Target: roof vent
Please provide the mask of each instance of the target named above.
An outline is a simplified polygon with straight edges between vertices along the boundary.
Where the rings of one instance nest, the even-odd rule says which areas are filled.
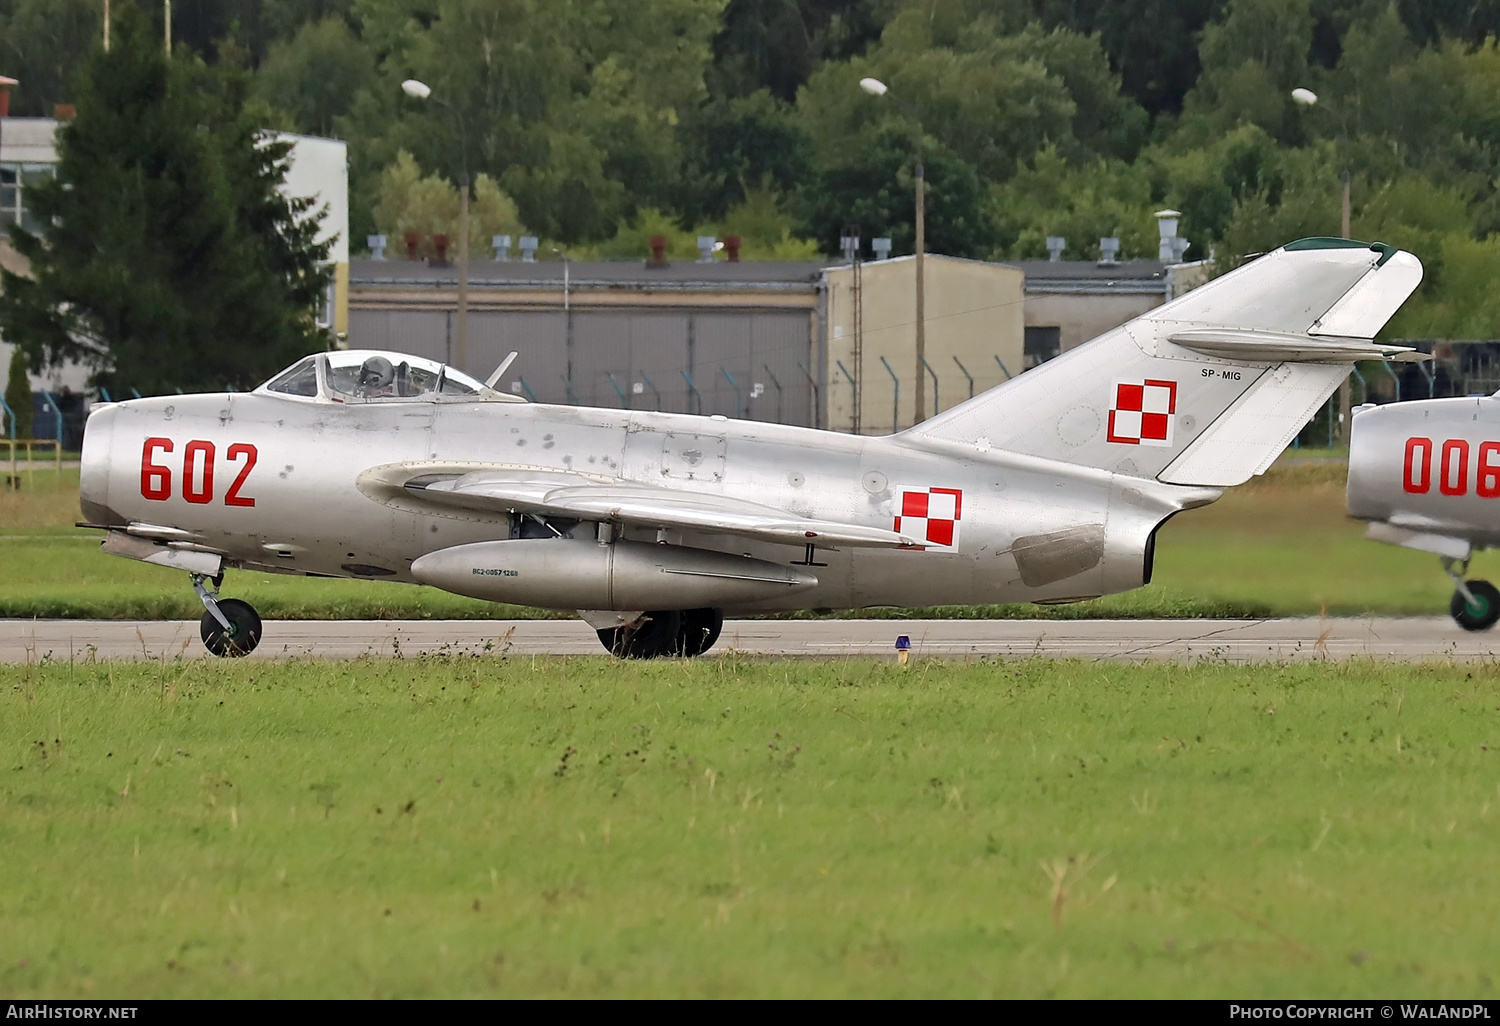
[[[697,243],[700,255],[697,262],[702,263],[714,263],[714,253],[719,247],[717,238],[713,236],[697,236]]]
[[[850,228],[846,228],[840,239],[840,249],[846,262],[853,264],[858,258],[860,254],[860,236]]]
[[[495,251],[495,261],[509,261],[509,250],[513,243],[512,237],[508,234],[502,234],[492,236],[492,246]]]
[[[871,244],[876,260],[889,260],[892,247],[892,239],[888,237],[878,237],[871,240]]]
[[[539,245],[539,239],[535,236],[522,236],[519,243],[522,253],[522,262],[536,262],[536,252]]]
[[[1101,259],[1098,266],[1112,266],[1118,264],[1118,255],[1120,247],[1120,241],[1118,237],[1101,237],[1100,242]]]
[[[1159,239],[1159,248],[1158,259],[1165,263],[1175,262],[1174,249],[1174,242],[1176,238],[1179,224],[1180,212],[1175,210],[1168,209],[1157,211],[1154,216],[1158,219]]]
[[[388,243],[387,236],[383,235],[369,235],[367,238],[367,246],[371,254],[371,259],[378,261],[385,261],[385,251]]]
[[[1057,236],[1048,236],[1046,239],[1046,247],[1049,253],[1049,262],[1060,262],[1063,252],[1066,248],[1066,241],[1065,237]]]
[[[650,248],[650,255],[646,263],[647,268],[666,268],[670,265],[666,255],[666,250],[668,243],[667,237],[662,235],[653,235],[648,238],[648,244]]]
[[[724,237],[724,248],[726,252],[728,262],[740,263],[740,250],[743,244],[742,236],[734,235]]]

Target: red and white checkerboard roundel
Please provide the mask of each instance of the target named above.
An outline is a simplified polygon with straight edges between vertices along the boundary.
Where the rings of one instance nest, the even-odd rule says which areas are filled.
[[[908,489],[900,491],[901,501],[899,513],[894,519],[894,531],[914,539],[926,547],[956,547],[959,539],[959,524],[961,520],[962,493],[960,489],[930,488],[920,490]]]
[[[1168,380],[1146,379],[1140,382],[1116,382],[1113,387],[1113,394],[1108,423],[1108,442],[1153,446],[1171,446],[1174,432],[1177,382]]]

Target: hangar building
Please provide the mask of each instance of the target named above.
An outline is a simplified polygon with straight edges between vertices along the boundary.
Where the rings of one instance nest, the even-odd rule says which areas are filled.
[[[878,434],[891,431],[896,388],[901,392],[894,420],[898,428],[911,425],[916,384],[914,259],[907,257],[853,265],[787,262],[689,262],[649,268],[644,262],[474,261],[470,270],[466,371],[484,379],[512,349],[521,355],[498,387],[541,401],[711,414]],[[942,409],[968,397],[971,383],[978,392],[1021,370],[1024,341],[1022,273],[1006,266],[929,255],[926,268],[927,408],[932,411],[933,375]],[[458,283],[456,269],[407,261],[355,260],[351,263],[349,346],[393,349],[453,361]],[[863,398],[856,418],[855,381]]]

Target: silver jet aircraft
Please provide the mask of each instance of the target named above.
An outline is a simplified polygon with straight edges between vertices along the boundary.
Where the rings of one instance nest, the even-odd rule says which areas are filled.
[[[1485,580],[1464,580],[1474,550],[1500,545],[1500,433],[1500,396],[1478,396],[1405,402],[1356,408],[1352,421],[1347,500],[1349,515],[1369,522],[1366,538],[1436,554],[1455,587],[1449,611],[1459,625],[1470,631],[1486,630],[1500,620],[1500,590]]]
[[[1073,601],[1136,588],[1151,579],[1155,532],[1166,519],[1264,471],[1358,361],[1397,354],[1370,341],[1422,279],[1419,260],[1385,245],[1307,238],[1270,253],[1011,381],[893,436],[865,437],[726,418],[524,403],[438,363],[392,353],[337,351],[308,357],[252,392],[135,399],[99,408],[89,418],[83,455],[81,505],[87,525],[105,529],[104,551],[186,571],[206,607],[202,638],[217,655],[241,655],[257,645],[262,624],[247,603],[216,597],[226,568],[413,582],[487,600],[579,612],[611,651],[625,656],[698,655],[715,643],[725,616],[809,608]]]

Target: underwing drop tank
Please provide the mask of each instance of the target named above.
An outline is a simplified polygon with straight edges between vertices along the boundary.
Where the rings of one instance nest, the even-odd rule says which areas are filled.
[[[620,540],[608,544],[576,539],[513,539],[454,546],[425,555],[412,562],[412,574],[418,581],[450,592],[484,600],[556,609],[680,609],[729,606],[773,598],[816,586],[818,578],[796,567],[726,553],[678,546]]]

